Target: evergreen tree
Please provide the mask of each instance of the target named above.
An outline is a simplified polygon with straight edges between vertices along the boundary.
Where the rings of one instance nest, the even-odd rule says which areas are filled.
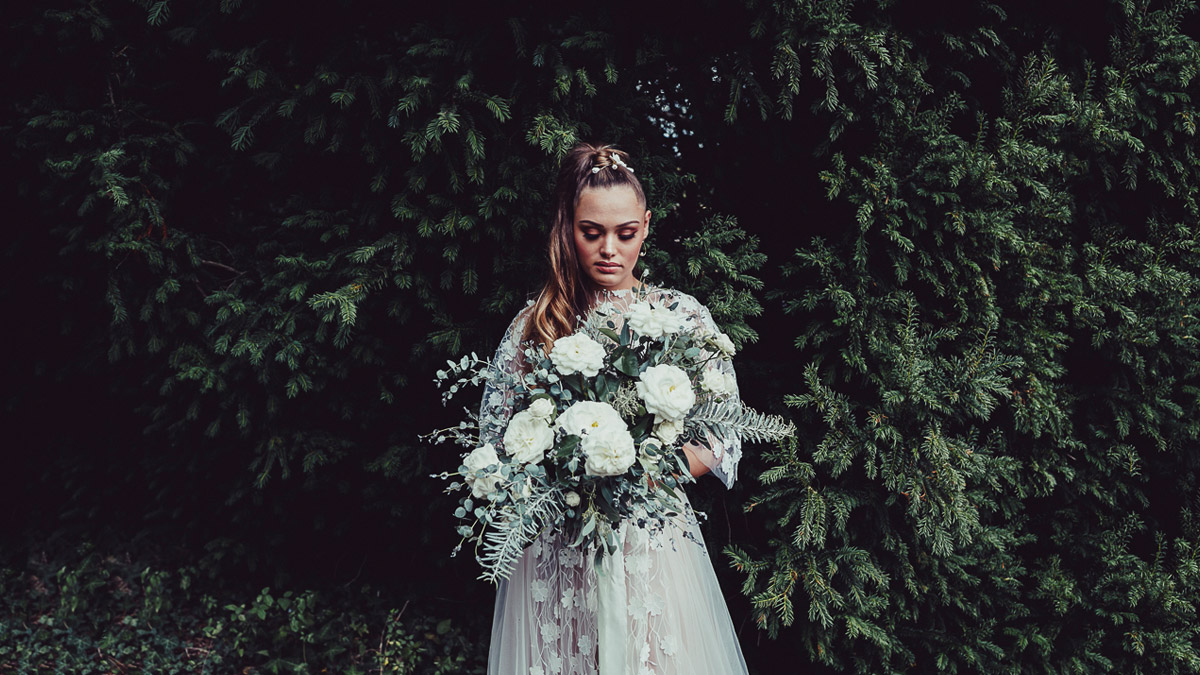
[[[777,636],[794,625],[813,660],[854,672],[1196,672],[1200,667],[1197,633],[1196,500],[1198,262],[1195,193],[1199,176],[1191,118],[1200,46],[1180,30],[1190,4],[1156,8],[1125,3],[1109,8],[1116,24],[1107,53],[1084,59],[1048,44],[1033,45],[1000,6],[986,4],[920,31],[902,32],[888,13],[844,4],[808,14],[788,4],[767,7],[759,24],[773,26],[780,102],[758,103],[787,116],[808,68],[826,85],[816,113],[830,124],[822,179],[847,228],[799,248],[785,267],[790,284],[773,295],[807,321],[795,344],[807,357],[802,390],[786,398],[808,421],[812,433],[771,453],[774,466],[760,474],[765,488],[747,507],[769,513],[778,532],[765,557],[730,548],[763,626]],[[1004,84],[998,106],[978,90],[996,79]]]

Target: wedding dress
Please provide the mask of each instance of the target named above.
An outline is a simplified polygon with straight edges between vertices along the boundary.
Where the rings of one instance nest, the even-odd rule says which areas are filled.
[[[548,529],[526,549],[511,576],[498,585],[487,675],[595,675],[598,671],[598,622],[602,617],[613,636],[612,621],[624,629],[604,653],[617,655],[619,669],[606,661],[605,671],[633,675],[745,675],[747,667],[695,515],[685,499],[683,511],[661,530],[642,529],[635,523],[623,523],[618,534],[624,544],[617,578],[624,607],[601,606],[597,570],[589,553],[567,545],[559,531]],[[523,404],[512,391],[504,391],[490,385],[485,389],[480,417],[481,441],[500,447],[507,420]],[[647,299],[661,307],[677,303],[675,310],[686,317],[686,330],[718,330],[708,310],[693,297],[673,290],[653,289]],[[699,458],[729,487],[733,484],[742,449],[737,439],[713,446]],[[517,356],[528,308],[511,323],[496,353],[492,367],[515,373],[519,368]],[[596,295],[591,312],[601,312],[621,326],[623,312],[637,299],[632,291],[605,291]],[[734,374],[728,360],[711,360],[710,366]],[[608,605],[613,605],[611,585],[603,593]]]

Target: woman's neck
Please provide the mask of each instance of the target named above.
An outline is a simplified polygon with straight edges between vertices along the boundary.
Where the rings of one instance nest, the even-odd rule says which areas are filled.
[[[621,288],[615,288],[603,287],[589,282],[588,287],[590,291],[593,295],[602,295],[606,293],[627,293],[635,291],[642,291],[648,288],[648,285],[636,278],[632,278],[632,282],[630,286]]]

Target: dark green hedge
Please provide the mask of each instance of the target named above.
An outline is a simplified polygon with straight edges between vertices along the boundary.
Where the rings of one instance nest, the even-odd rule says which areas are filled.
[[[350,674],[383,673],[443,675],[486,672],[486,643],[469,639],[451,619],[437,619],[417,608],[391,607],[376,588],[365,585],[328,591],[263,589],[246,594],[230,590],[213,578],[221,574],[210,557],[174,571],[156,567],[123,551],[102,551],[86,543],[52,557],[37,551],[23,570],[0,568],[0,673],[68,673],[72,675],[126,673],[310,673],[333,672]]]

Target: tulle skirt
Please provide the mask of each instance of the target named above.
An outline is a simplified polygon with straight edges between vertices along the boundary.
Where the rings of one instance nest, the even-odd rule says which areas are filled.
[[[684,501],[686,509],[662,530],[655,531],[623,524],[626,606],[626,628],[623,673],[630,675],[745,675],[747,669],[734,628],[694,514]],[[547,531],[526,550],[510,578],[498,585],[489,656],[488,675],[596,675],[597,669],[597,573],[590,554],[567,546],[559,532]]]

